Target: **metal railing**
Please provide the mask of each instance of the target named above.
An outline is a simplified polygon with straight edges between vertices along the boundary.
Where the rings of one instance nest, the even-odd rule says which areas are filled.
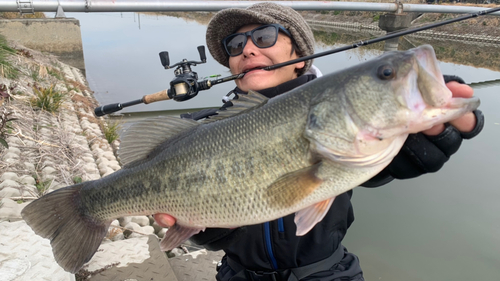
[[[145,12],[168,11],[218,11],[227,8],[244,8],[261,1],[190,1],[140,0],[68,0],[31,0],[32,6],[30,9],[35,12],[55,12],[59,9],[65,12]],[[433,13],[455,13],[459,14],[479,12],[488,9],[483,7],[439,5],[413,4],[406,4],[401,2],[389,3],[343,2],[327,1],[275,1],[280,4],[291,7],[296,10],[321,10],[354,11],[391,12],[395,13],[402,12]],[[25,7],[27,1],[5,0],[0,0],[0,11],[7,12],[16,12],[29,7]],[[500,12],[491,13],[496,16],[500,16]]]

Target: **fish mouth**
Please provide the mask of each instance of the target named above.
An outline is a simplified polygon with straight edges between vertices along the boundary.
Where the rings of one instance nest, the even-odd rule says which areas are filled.
[[[411,50],[415,60],[414,71],[409,74],[410,78],[410,88],[404,99],[407,107],[410,111],[412,118],[410,118],[408,127],[409,133],[416,133],[430,128],[435,125],[447,122],[459,117],[469,111],[476,109],[479,105],[479,100],[477,97],[467,98],[454,98],[452,93],[446,86],[443,75],[438,65],[438,61],[435,55],[433,48],[429,45],[423,45]]]
[[[404,100],[402,103],[415,114],[421,114],[427,107],[439,107],[445,105],[452,97],[451,91],[446,87],[443,76],[438,66],[438,63],[433,50],[431,46],[426,45],[410,50],[414,61],[413,71],[410,71],[407,78],[409,83],[409,90],[404,96]]]

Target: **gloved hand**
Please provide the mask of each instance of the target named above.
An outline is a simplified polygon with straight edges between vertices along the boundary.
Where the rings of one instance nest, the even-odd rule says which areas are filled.
[[[391,181],[395,178],[400,179],[407,179],[419,176],[426,173],[435,172],[439,170],[459,148],[463,139],[469,139],[474,137],[481,132],[484,125],[484,117],[480,110],[476,110],[446,124],[441,124],[423,132],[409,135],[401,150],[389,165],[377,175],[361,185],[367,187],[375,187],[383,185]],[[452,91],[454,97],[471,97],[473,93],[472,89],[466,85],[462,79],[456,76],[444,76],[447,87]]]
[[[202,246],[209,250],[215,251],[223,249],[227,247],[238,240],[241,236],[246,234],[247,228],[244,226],[237,228],[232,229],[220,228],[208,228],[198,234],[191,237],[190,240],[197,244]],[[154,218],[157,224],[162,227],[170,227],[174,225],[176,221],[175,218],[167,214],[155,214]]]

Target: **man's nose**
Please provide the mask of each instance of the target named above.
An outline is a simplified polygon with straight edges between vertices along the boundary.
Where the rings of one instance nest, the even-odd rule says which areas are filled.
[[[257,53],[259,48],[255,45],[250,37],[251,36],[248,36],[246,45],[245,46],[243,49],[243,55],[247,57],[248,56],[252,55],[256,55],[256,51]]]

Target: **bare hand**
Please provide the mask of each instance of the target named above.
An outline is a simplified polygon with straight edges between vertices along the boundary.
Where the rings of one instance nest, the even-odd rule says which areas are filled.
[[[475,115],[471,112],[469,112],[464,115],[456,119],[449,122],[449,123],[460,131],[465,133],[473,130],[476,124],[476,120]],[[446,84],[452,93],[453,97],[470,98],[473,96],[474,91],[470,86],[453,81]],[[423,133],[430,136],[434,136],[439,134],[445,130],[445,124],[439,124],[427,130],[423,131]]]

